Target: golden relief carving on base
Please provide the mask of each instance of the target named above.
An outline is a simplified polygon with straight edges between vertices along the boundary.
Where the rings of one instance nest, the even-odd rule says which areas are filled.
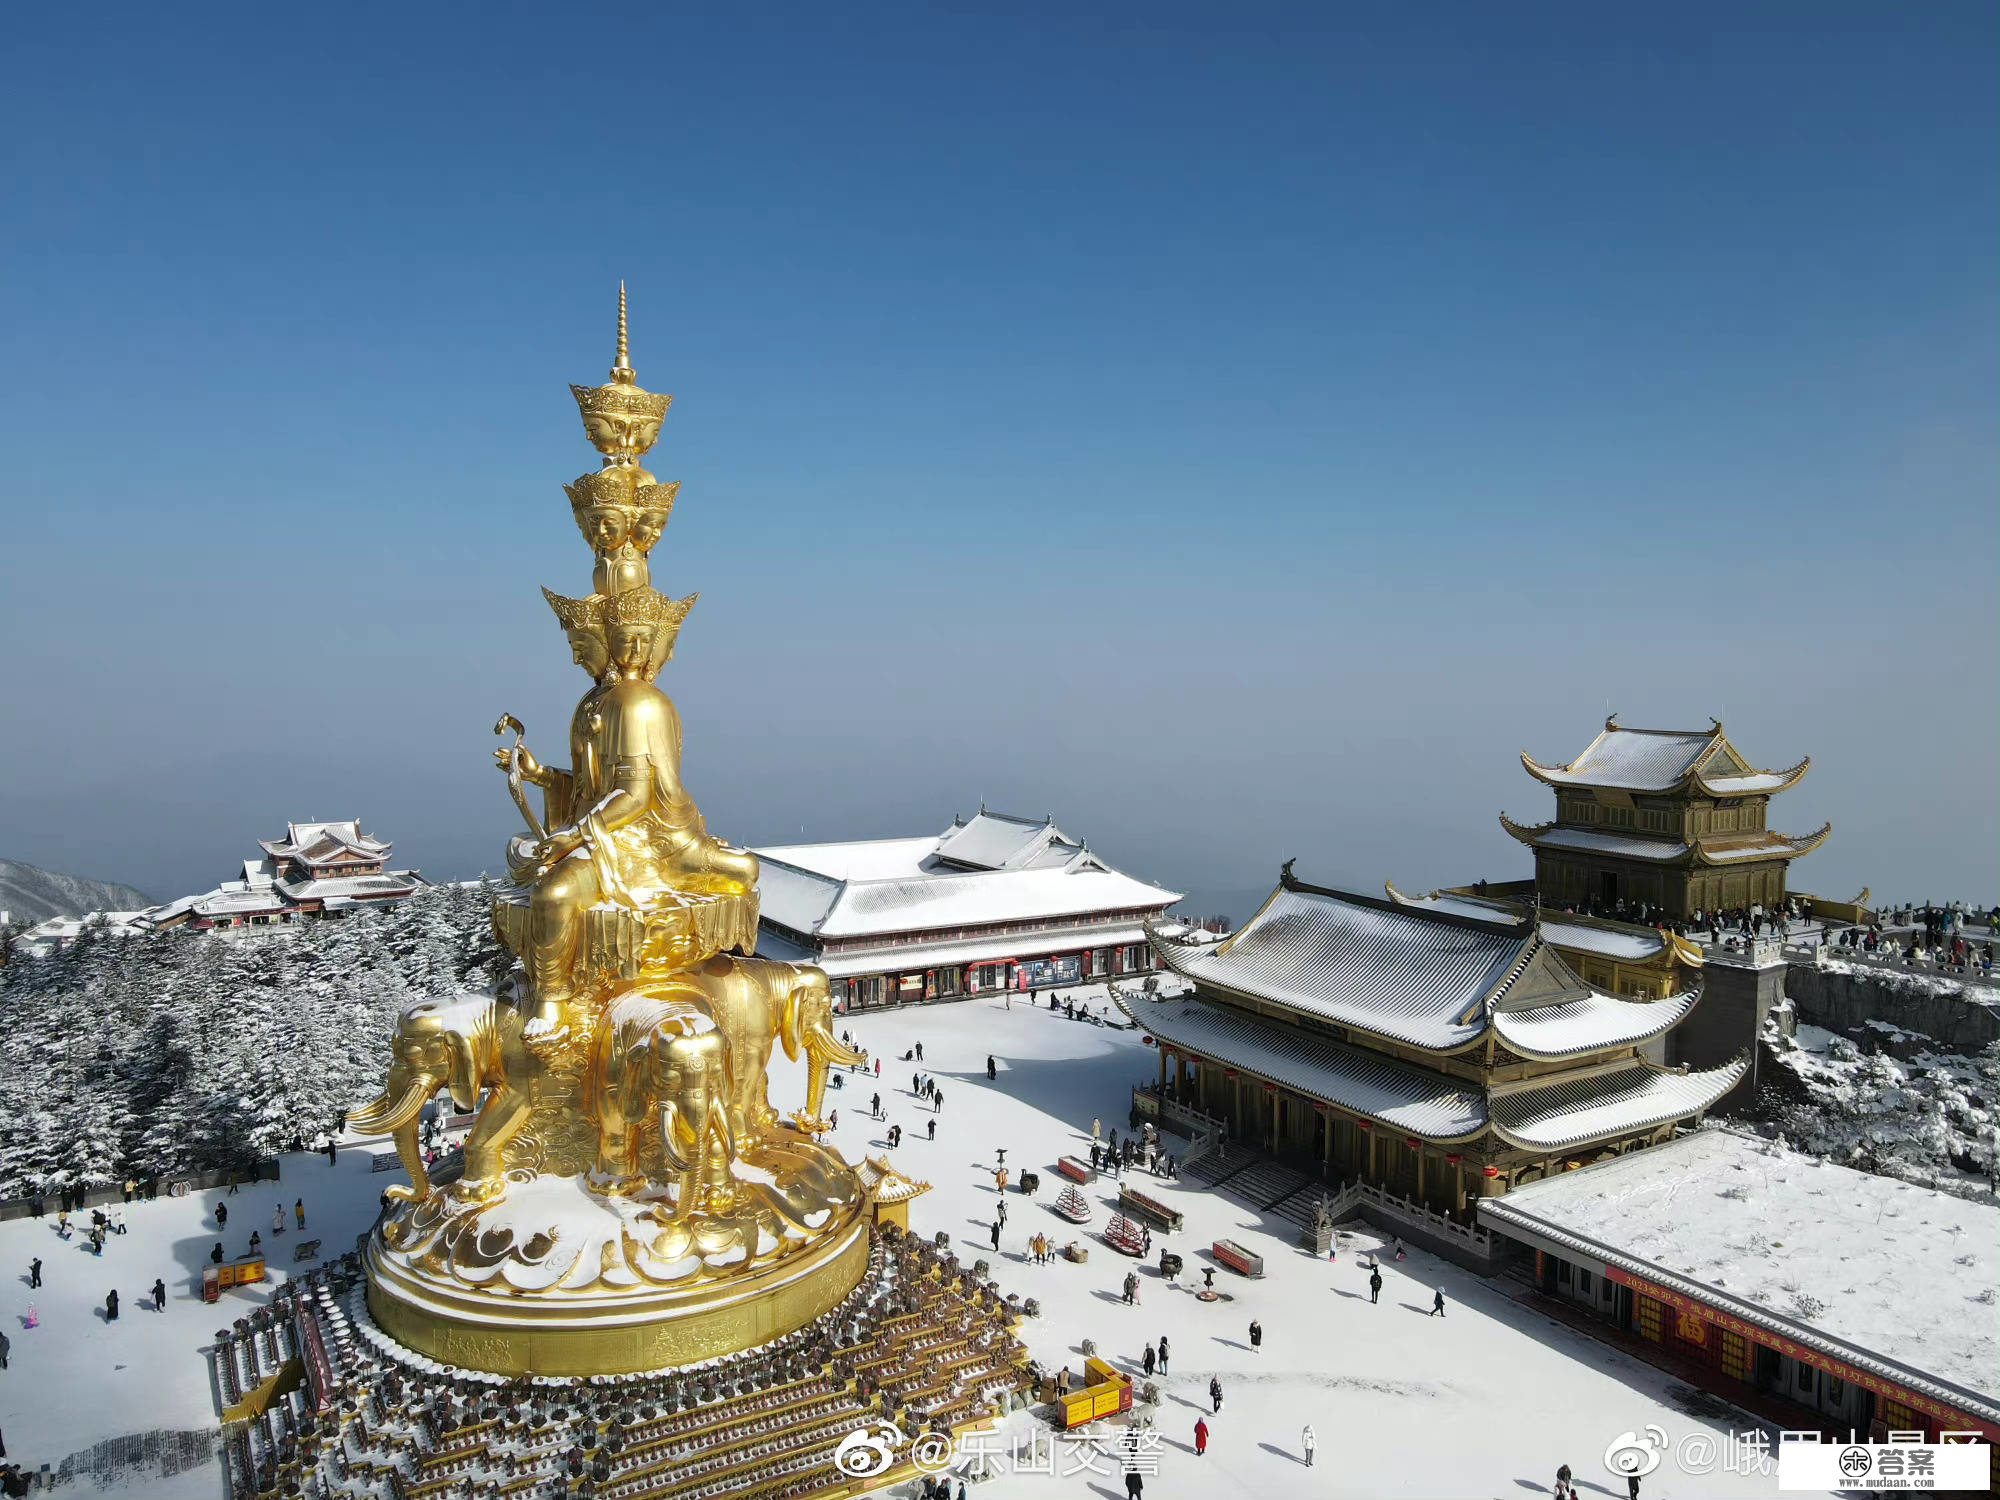
[[[758,860],[710,834],[681,777],[682,722],[657,682],[697,596],[673,600],[652,588],[649,559],[671,516],[679,484],[662,484],[642,467],[672,400],[641,389],[629,361],[624,290],[620,290],[617,356],[605,386],[571,388],[601,468],[566,486],[575,522],[594,554],[591,594],[574,598],[542,590],[589,682],[569,721],[568,767],[539,761],[511,714],[495,726],[515,740],[494,753],[526,828],[505,849],[514,886],[493,903],[493,927],[519,964],[497,991],[416,1003],[399,1019],[384,1093],[349,1118],[359,1130],[391,1135],[412,1177],[369,1244],[370,1303],[399,1339],[443,1359],[518,1374],[565,1328],[577,1336],[562,1359],[578,1359],[606,1318],[657,1322],[613,1341],[623,1370],[730,1352],[727,1339],[838,1301],[864,1266],[868,1189],[843,1159],[816,1141],[829,1068],[861,1061],[833,1036],[826,975],[816,968],[756,959]],[[440,1087],[476,1118],[458,1170],[430,1178],[416,1145],[419,1115]],[[785,1121],[770,1106],[766,1073],[777,1050],[807,1068],[807,1106]],[[755,1288],[770,1306],[721,1316]],[[508,1335],[511,1323],[535,1329],[534,1339]]]

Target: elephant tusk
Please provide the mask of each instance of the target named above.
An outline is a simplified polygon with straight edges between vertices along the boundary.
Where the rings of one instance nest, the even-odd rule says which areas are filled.
[[[427,1075],[419,1075],[392,1104],[386,1091],[361,1109],[350,1113],[348,1123],[350,1128],[363,1135],[385,1135],[407,1126],[414,1121],[436,1088],[436,1080]]]
[[[859,1067],[865,1060],[861,1054],[846,1047],[830,1034],[822,1032],[808,1034],[805,1044],[808,1055],[815,1059],[845,1066]]]

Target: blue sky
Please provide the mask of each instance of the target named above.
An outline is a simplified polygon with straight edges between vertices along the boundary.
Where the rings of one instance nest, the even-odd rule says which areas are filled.
[[[2000,442],[2000,13],[1986,5],[654,8],[595,19],[540,6],[25,11],[0,54],[0,512],[0,622],[13,684],[0,715],[0,854],[171,895],[212,881],[288,818],[358,815],[430,875],[495,868],[514,813],[484,759],[502,708],[553,751],[579,686],[535,587],[584,592],[589,563],[558,486],[594,465],[563,384],[603,378],[617,279],[630,283],[640,378],[678,397],[651,467],[685,484],[655,581],[703,594],[666,681],[688,722],[687,776],[718,832],[748,842],[922,832],[987,802],[1058,817],[1135,872],[1218,899],[1265,884],[1288,855],[1316,879],[1417,887],[1526,868],[1492,815],[1546,816],[1550,800],[1513,757],[1568,758],[1615,706],[1629,723],[1688,727],[1716,714],[1754,760],[1816,763],[1774,822],[1837,832],[1795,879],[1827,894],[2000,896],[1994,519]]]

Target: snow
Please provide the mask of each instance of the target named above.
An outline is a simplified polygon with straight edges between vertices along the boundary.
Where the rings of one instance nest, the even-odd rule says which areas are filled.
[[[1583,998],[1514,1011],[1496,1010],[1492,1018],[1495,1032],[1507,1044],[1531,1057],[1558,1058],[1649,1039],[1675,1026],[1693,1007],[1699,995],[1690,992],[1661,1001],[1629,1001],[1594,992]]]
[[[2000,1400],[2000,1307],[1977,1296],[2000,1283],[2000,1211],[1808,1156],[1727,1129],[1711,1128],[1652,1149],[1519,1188],[1495,1205],[1786,1317],[1857,1349]]]
[[[1751,1418],[1720,1416],[1671,1378],[1514,1300],[1513,1290],[1413,1251],[1405,1262],[1385,1261],[1382,1305],[1369,1305],[1360,1260],[1382,1237],[1353,1225],[1331,1266],[1296,1248],[1294,1226],[1217,1195],[1143,1177],[1140,1186],[1188,1215],[1188,1233],[1172,1238],[1191,1266],[1176,1289],[1141,1264],[1141,1306],[1125,1308],[1116,1289],[1132,1263],[1048,1209],[1062,1184],[1051,1169],[1057,1156],[1087,1149],[1093,1117],[1123,1131],[1132,1083],[1157,1076],[1157,1055],[1132,1032],[1078,1023],[996,998],[837,1018],[884,1061],[881,1080],[854,1075],[827,1099],[841,1118],[832,1138],[851,1162],[886,1151],[883,1124],[865,1118],[867,1096],[878,1089],[906,1137],[894,1165],[934,1187],[910,1205],[914,1231],[947,1231],[966,1258],[992,1258],[1003,1288],[1040,1299],[1044,1312],[1023,1329],[1030,1348],[1048,1368],[1081,1368],[1080,1340],[1092,1337],[1113,1362],[1132,1368],[1142,1341],[1169,1335],[1175,1352],[1158,1417],[1165,1441],[1151,1493],[1235,1498],[1300,1493],[1297,1435],[1310,1420],[1321,1444],[1311,1492],[1338,1497],[1514,1497],[1547,1486],[1560,1462],[1610,1492],[1601,1454],[1615,1436],[1657,1423],[1673,1438],[1753,1429]],[[269,1286],[234,1290],[210,1308],[191,1292],[214,1236],[212,1193],[131,1206],[131,1234],[111,1240],[102,1265],[53,1234],[53,1220],[0,1223],[0,1262],[22,1273],[0,1290],[13,1341],[12,1369],[0,1379],[0,1419],[14,1456],[38,1467],[119,1433],[212,1427],[217,1418],[202,1350],[216,1329],[269,1297]],[[370,1174],[367,1152],[346,1150],[331,1170],[322,1156],[285,1156],[282,1182],[244,1189],[231,1203],[230,1251],[280,1203],[304,1195],[312,1234],[336,1255],[371,1222],[378,1192],[401,1174]],[[1123,1484],[1100,1469],[1098,1476],[1004,1474],[977,1487],[982,1500],[1120,1494]],[[1775,1478],[1678,1474],[1670,1461],[1646,1480],[1647,1500],[1776,1495]],[[1212,1239],[1229,1237],[1266,1256],[1267,1278],[1255,1282],[1217,1273],[1231,1300],[1207,1305],[1190,1295]],[[1036,1199],[1010,1193],[1000,1256],[990,1253],[994,1151],[1004,1145],[1010,1169],[1042,1172]],[[213,1464],[168,1478],[143,1478],[122,1491],[160,1500],[216,1500],[220,1474]],[[1037,1229],[1093,1246],[1090,1264],[1027,1265],[1024,1244]],[[1198,1470],[1189,1435],[1213,1373],[1228,1397]],[[39,1329],[24,1330],[26,1261],[38,1253],[47,1263]],[[780,1062],[773,1072],[773,1103],[788,1110],[803,1101],[804,1065]],[[944,1106],[935,1116],[908,1092],[914,1070],[938,1079]],[[150,1313],[141,1292],[160,1273],[172,1284],[167,1313]],[[1082,1192],[1106,1220],[1117,1191],[1109,1175]],[[93,1311],[112,1284],[125,1302],[119,1323],[106,1327]],[[274,1276],[285,1276],[295,1231],[275,1239]],[[1253,1355],[1242,1332],[1253,1317],[1267,1330],[1262,1352]],[[1436,1286],[1447,1295],[1446,1319],[1423,1318]],[[925,1063],[899,1060],[921,1038]],[[1077,986],[1097,1010],[1106,992]],[[998,1062],[997,1083],[984,1077],[989,1052]]]
[[[1628,932],[1584,922],[1567,922],[1544,918],[1539,929],[1545,941],[1560,947],[1589,952],[1614,959],[1642,961],[1657,957],[1664,942],[1657,931]]]

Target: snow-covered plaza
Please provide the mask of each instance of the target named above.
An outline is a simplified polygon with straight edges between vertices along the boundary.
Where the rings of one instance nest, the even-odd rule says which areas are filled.
[[[1331,1264],[1299,1247],[1295,1227],[1217,1194],[1142,1177],[1145,1189],[1186,1214],[1187,1231],[1170,1240],[1188,1264],[1177,1286],[1158,1276],[1159,1235],[1140,1271],[1139,1305],[1124,1306],[1119,1284],[1135,1264],[1100,1239],[1117,1194],[1108,1174],[1086,1192],[1097,1212],[1083,1229],[1054,1216],[1058,1156],[1088,1152],[1093,1118],[1125,1136],[1132,1084],[1154,1077],[1158,1060],[1140,1036],[994,998],[844,1017],[838,1024],[882,1061],[881,1078],[851,1074],[827,1102],[839,1111],[834,1140],[850,1160],[886,1152],[889,1125],[904,1128],[895,1165],[934,1188],[911,1204],[911,1229],[926,1236],[945,1230],[966,1261],[991,1259],[1003,1289],[1041,1301],[1022,1336],[1043,1366],[1082,1372],[1082,1341],[1136,1374],[1146,1344],[1170,1340],[1148,1496],[1272,1495],[1506,1497],[1548,1492],[1559,1464],[1571,1464],[1584,1494],[1624,1495],[1603,1454],[1620,1434],[1662,1428],[1673,1446],[1642,1488],[1648,1498],[1776,1494],[1775,1475],[1730,1473],[1721,1465],[1731,1438],[1760,1424],[1516,1300],[1517,1285],[1486,1280],[1413,1249],[1402,1263],[1384,1257],[1381,1302],[1371,1305],[1363,1263],[1385,1236],[1352,1224]],[[200,1272],[218,1238],[232,1257],[260,1230],[275,1278],[289,1275],[300,1238],[320,1238],[327,1257],[351,1248],[395,1174],[372,1172],[371,1149],[345,1148],[330,1167],[324,1155],[286,1155],[281,1182],[132,1205],[98,1261],[81,1235],[60,1240],[53,1217],[0,1224],[11,1363],[0,1379],[0,1422],[12,1460],[37,1469],[129,1433],[213,1430],[219,1419],[202,1349],[223,1326],[269,1296],[270,1286],[226,1292],[214,1307],[199,1300]],[[972,1487],[980,1496],[1123,1495],[1117,1463],[1085,1447],[1043,1442],[1040,1461],[1054,1473],[999,1471]],[[85,1476],[73,1493],[120,1486],[165,1500],[222,1494],[222,1468],[213,1460],[170,1477],[140,1467],[108,1482]],[[1255,1282],[1218,1269],[1218,1303],[1196,1298],[1211,1241],[1227,1236],[1264,1255],[1268,1274]],[[1009,1170],[1041,1173],[1033,1199],[1009,1189],[999,1256],[990,1251],[1000,1150]],[[1026,1244],[1036,1232],[1091,1245],[1089,1263],[1030,1264]],[[772,1070],[773,1102],[789,1109],[803,1096],[803,1067],[780,1063]],[[1027,1454],[1027,1434],[1047,1426],[1022,1412],[995,1442]],[[1706,1434],[1717,1461],[1699,1475],[1678,1470],[1674,1453],[1699,1450]],[[911,1093],[917,1071],[938,1081],[942,1107],[935,1113]],[[1193,1426],[1205,1414],[1211,1431],[1206,1457],[1194,1455]],[[104,1293],[117,1287],[123,1308],[116,1324],[102,1320]],[[1300,1431],[1316,1428],[1317,1464],[1304,1468]],[[166,1311],[150,1308],[154,1277],[168,1284]],[[303,1237],[292,1225],[292,1204],[302,1197],[309,1218]],[[1208,1410],[1211,1376],[1225,1391],[1221,1414]],[[43,1260],[44,1287],[27,1286],[32,1258]],[[869,1096],[880,1090],[886,1118],[869,1118]],[[1265,1330],[1261,1351],[1246,1336],[1252,1319]],[[228,1206],[227,1230],[216,1231],[215,1205]],[[282,1207],[287,1231],[273,1235],[273,1210]],[[1441,1287],[1446,1315],[1427,1316]],[[921,1041],[924,1062],[902,1060]]]

